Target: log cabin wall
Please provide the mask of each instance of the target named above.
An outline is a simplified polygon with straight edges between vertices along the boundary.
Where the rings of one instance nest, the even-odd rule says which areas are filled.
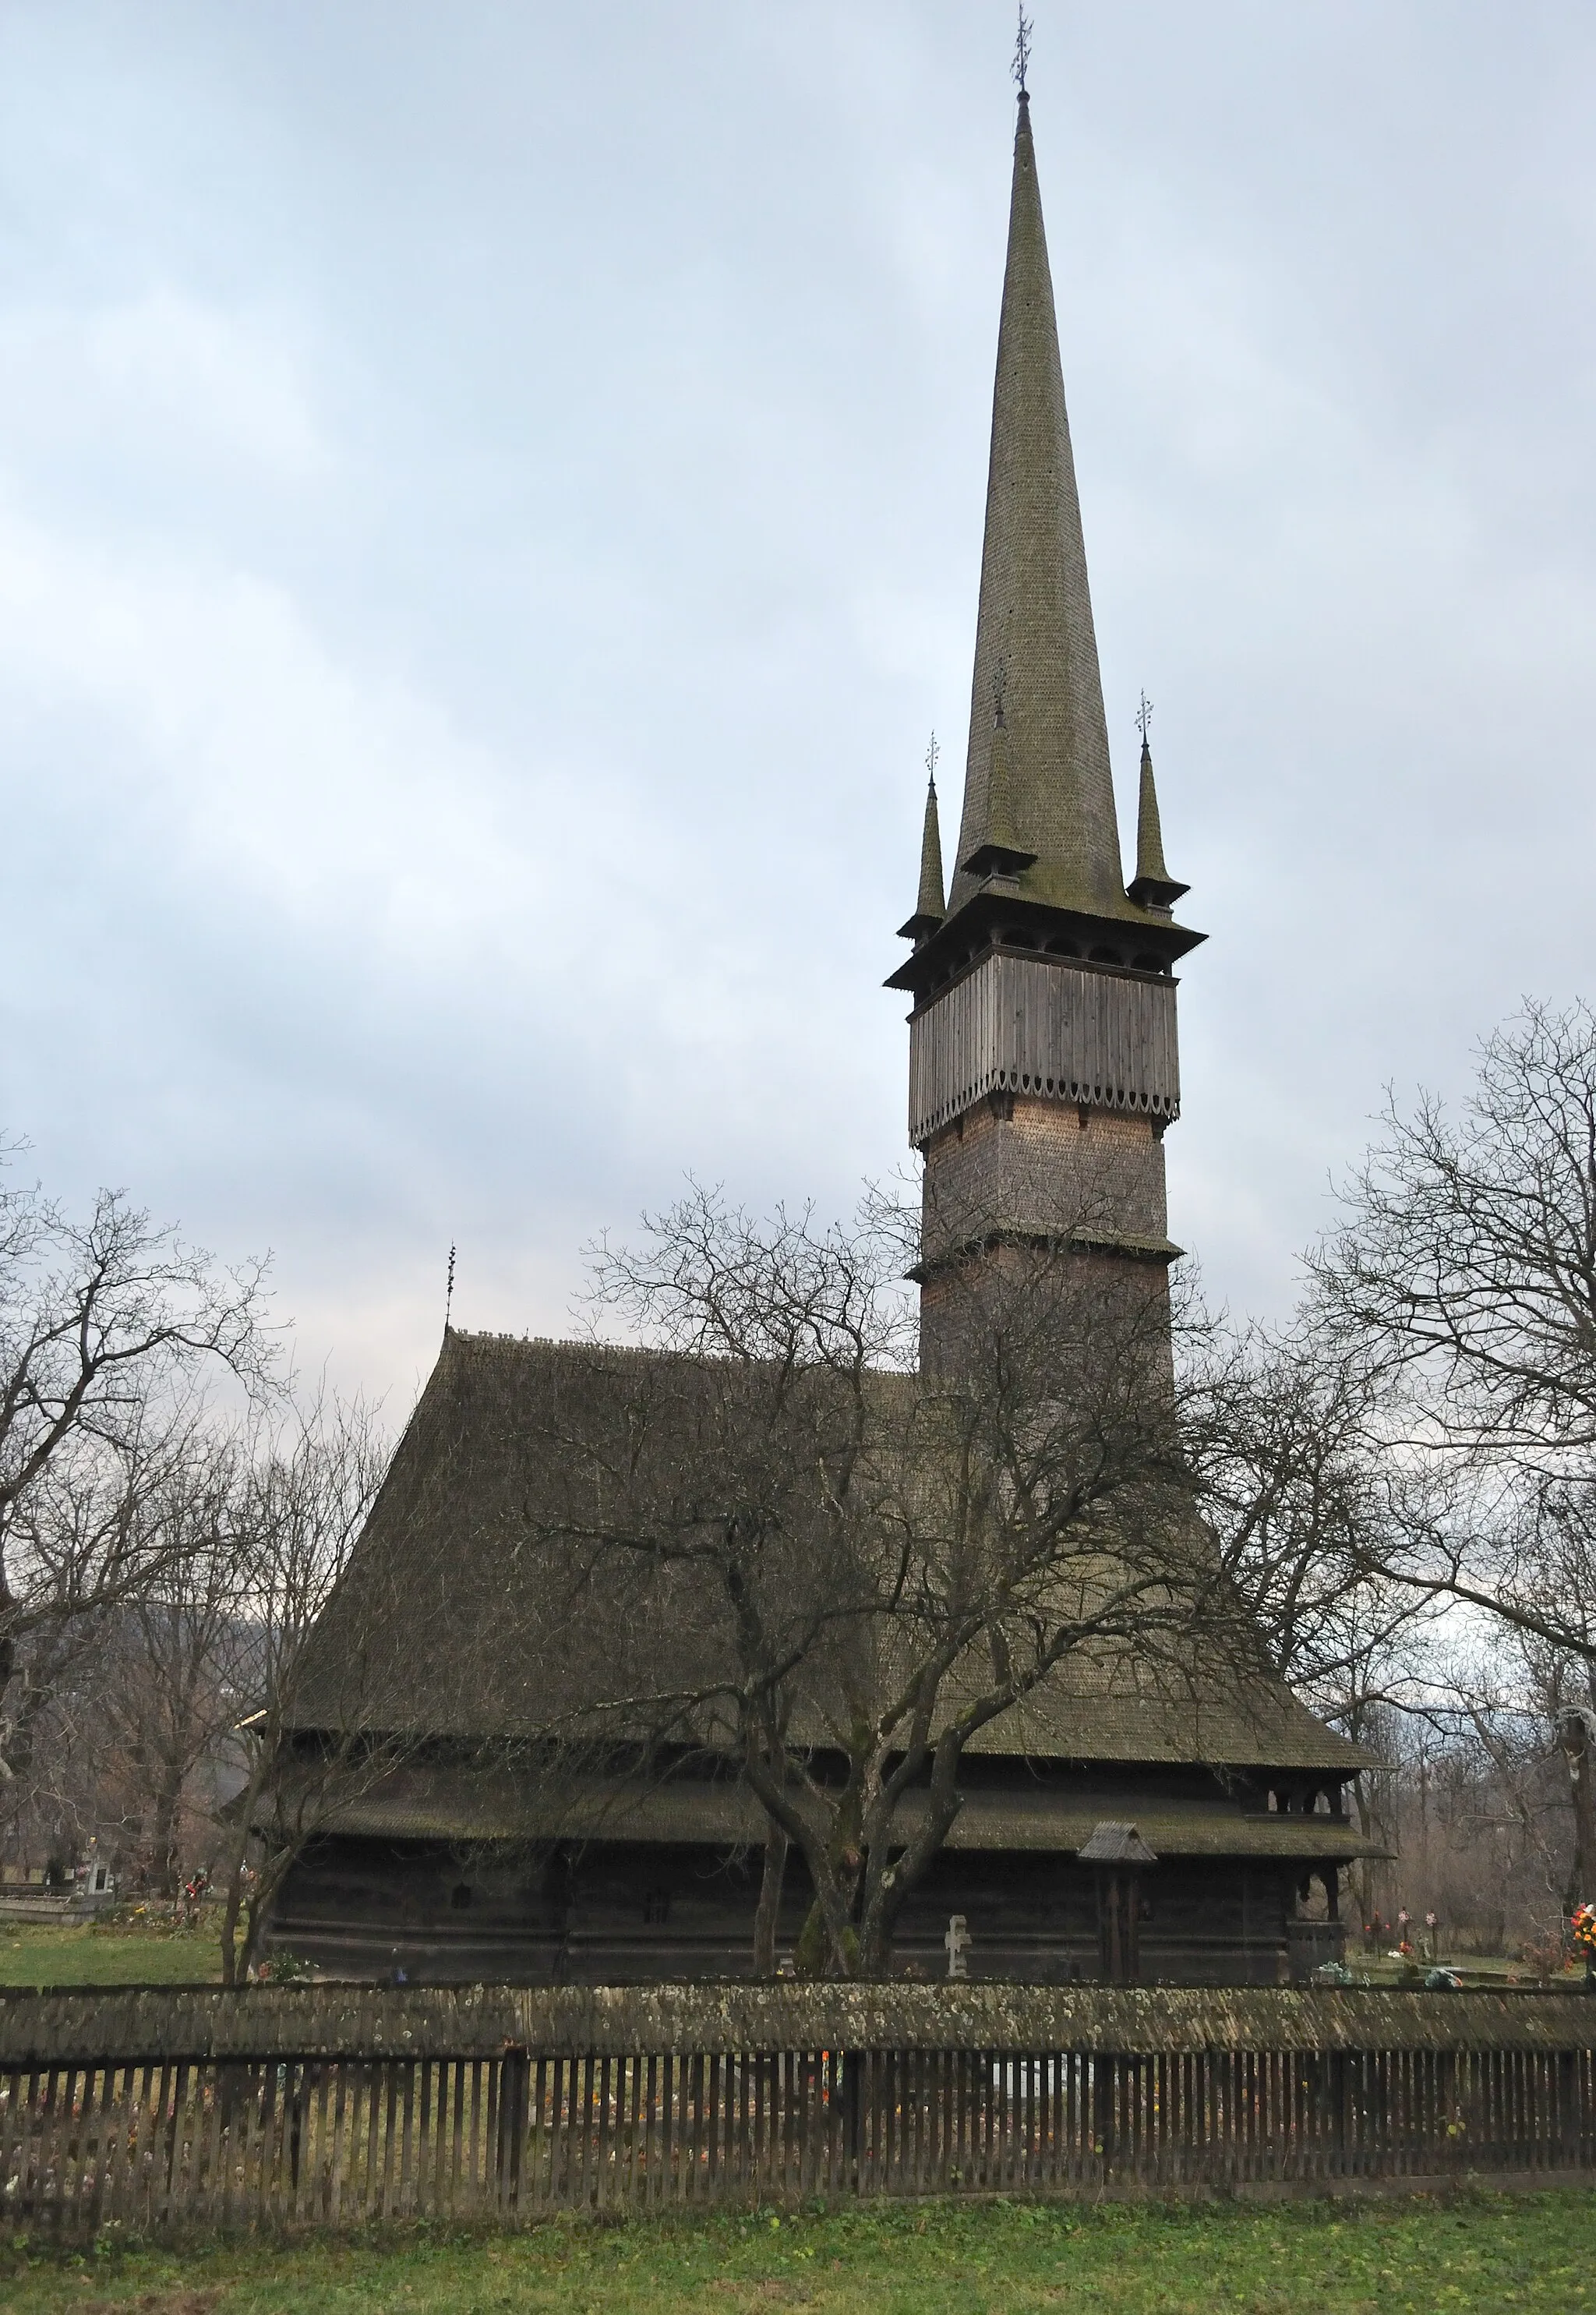
[[[332,1839],[317,1843],[296,1866],[274,1911],[270,1946],[342,1975],[436,1983],[495,1980],[537,1984],[733,1979],[749,1976],[761,1858],[707,1846],[591,1842],[576,1850],[491,1844],[473,1851],[439,1842]],[[907,1903],[895,1940],[893,1974],[931,1980],[945,1976],[944,1936],[951,1914],[965,1915],[971,1942],[968,1966],[977,1979],[1090,1984],[1101,1978],[1098,1876],[1069,1857],[999,1852],[974,1857],[944,1851]],[[1139,1882],[1138,1934],[1141,1982],[1271,1985],[1287,1980],[1298,1867],[1274,1859],[1184,1858],[1164,1859]],[[793,1952],[809,1907],[808,1878],[796,1857],[790,1858],[778,1926],[777,1954]]]

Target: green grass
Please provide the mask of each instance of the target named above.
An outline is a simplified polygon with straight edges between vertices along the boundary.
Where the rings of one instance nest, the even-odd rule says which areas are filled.
[[[1577,1962],[1548,1976],[1539,1974],[1517,1957],[1493,1956],[1448,1956],[1443,1948],[1441,1965],[1455,1969],[1462,1977],[1465,1988],[1489,1991],[1513,1984],[1576,1991],[1583,1989],[1583,1964]],[[1350,1944],[1345,1959],[1353,1974],[1379,1987],[1403,1984],[1414,1965],[1391,1958],[1388,1951],[1368,1954]],[[1432,1966],[1426,1956],[1416,1962],[1416,1968],[1421,1974]]]
[[[220,1967],[218,1939],[213,1930],[175,1930],[164,1926],[146,1928],[125,1923],[49,1926],[0,1922],[0,1987],[218,1982]]]
[[[0,2246],[0,2295],[10,2315],[105,2315],[120,2308],[151,2315],[475,2315],[510,2309],[534,2315],[727,2315],[794,2304],[823,2315],[1026,2315],[1059,2309],[1128,2315],[1239,2309],[1254,2315],[1448,2315],[1596,2309],[1596,2194],[1566,2191],[1528,2196],[1252,2209],[1234,2206],[878,2205],[828,2217],[639,2221],[614,2227],[554,2223],[516,2236],[410,2237],[164,2251],[120,2248],[65,2261]]]

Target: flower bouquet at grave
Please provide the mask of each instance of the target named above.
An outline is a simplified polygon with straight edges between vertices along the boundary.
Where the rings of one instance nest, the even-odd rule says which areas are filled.
[[[1583,1959],[1588,1978],[1596,1984],[1596,1903],[1585,1903],[1575,1909],[1571,1918],[1570,1926],[1571,1939],[1575,1956]]]

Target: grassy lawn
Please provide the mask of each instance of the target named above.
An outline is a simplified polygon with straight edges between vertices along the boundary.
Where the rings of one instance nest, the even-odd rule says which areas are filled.
[[[0,1922],[0,1987],[216,1982],[220,1974],[218,1941],[212,1929],[177,1931],[164,1926],[146,1928],[124,1924],[53,1926]]]
[[[1443,1950],[1441,1965],[1457,1970],[1466,1988],[1488,1991],[1513,1984],[1575,1991],[1583,1989],[1584,1979],[1583,1963],[1575,1963],[1551,1975],[1541,1974],[1516,1957],[1470,1955],[1450,1958]],[[1411,1975],[1411,1967],[1386,1953],[1368,1954],[1351,1947],[1345,1958],[1355,1977],[1377,1986],[1401,1986]],[[1421,1973],[1431,1966],[1426,1957],[1417,1965]]]
[[[640,2221],[619,2226],[549,2225],[519,2236],[409,2238],[169,2252],[119,2249],[67,2263],[0,2246],[0,2295],[10,2315],[108,2315],[115,2308],[152,2315],[468,2315],[506,2309],[571,2315],[694,2315],[803,2305],[820,2315],[1022,2315],[1055,2309],[1168,2315],[1221,2308],[1264,2315],[1432,2315],[1432,2311],[1596,2310],[1596,2194],[1375,2204],[1351,2210],[1317,2203],[1265,2211],[1228,2206],[1081,2209],[1028,2204],[877,2206],[829,2217]]]

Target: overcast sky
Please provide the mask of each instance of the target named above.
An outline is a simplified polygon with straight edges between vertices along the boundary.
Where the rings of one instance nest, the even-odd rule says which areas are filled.
[[[700,1174],[760,1206],[785,1193],[836,1211],[906,1158],[903,999],[882,989],[913,893],[927,732],[941,736],[951,812],[962,766],[1013,118],[1007,0],[674,0],[77,4],[0,4],[0,782],[4,782],[2,1113],[46,1183],[75,1201],[115,1183],[226,1255],[270,1249],[304,1361],[407,1401],[435,1353],[452,1238],[462,1325],[562,1331],[586,1238]],[[1122,812],[1134,773],[1137,691],[1151,693],[1168,857],[1210,941],[1183,969],[1184,1121],[1167,1140],[1173,1229],[1232,1308],[1278,1313],[1386,1083],[1461,1087],[1473,1040],[1529,994],[1590,993],[1596,507],[1596,13],[1556,0],[1036,0],[1033,106]]]

